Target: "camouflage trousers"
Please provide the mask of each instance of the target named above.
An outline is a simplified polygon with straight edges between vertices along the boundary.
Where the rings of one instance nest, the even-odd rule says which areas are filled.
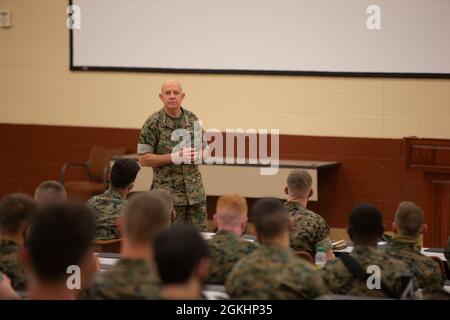
[[[207,223],[206,202],[204,201],[197,204],[192,205],[180,206],[174,206],[175,214],[174,220],[173,224],[183,223],[185,224],[190,223],[196,226],[200,231],[205,232],[207,231]]]

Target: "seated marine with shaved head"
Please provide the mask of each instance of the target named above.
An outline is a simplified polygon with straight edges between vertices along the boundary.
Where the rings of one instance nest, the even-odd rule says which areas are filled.
[[[391,256],[407,263],[415,277],[417,281],[416,286],[425,292],[429,291],[440,290],[443,286],[443,278],[438,264],[430,258],[421,254],[421,248],[419,242],[420,235],[426,230],[427,226],[424,222],[424,210],[412,202],[404,201],[399,206],[395,214],[395,220],[392,226],[396,237],[385,247],[385,251]]]
[[[233,267],[241,258],[254,251],[258,247],[254,243],[241,238],[247,224],[247,215],[248,209],[246,199],[239,195],[235,194],[230,194],[219,197],[216,207],[216,213],[214,216],[214,220],[218,228],[217,232],[208,242],[210,253],[210,274],[207,282],[213,284],[224,284],[228,275],[231,271]]]

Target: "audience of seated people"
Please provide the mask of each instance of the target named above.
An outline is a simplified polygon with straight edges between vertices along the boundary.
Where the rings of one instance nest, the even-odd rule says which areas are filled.
[[[217,202],[215,215],[213,217],[218,229],[217,233],[208,241],[208,245],[210,254],[210,264],[211,264],[209,277],[207,282],[211,284],[224,284],[228,275],[235,264],[243,257],[254,251],[258,247],[254,243],[241,238],[247,224],[247,213],[248,209],[245,197],[235,194],[221,196]]]
[[[26,276],[24,271],[19,262],[19,253],[24,244],[25,231],[32,218],[36,213],[36,205],[34,200],[29,196],[24,194],[17,193],[6,196],[0,203],[0,271],[7,275],[11,282],[13,289],[22,291],[26,289]]]
[[[153,299],[158,296],[160,283],[157,271],[154,265],[154,240],[157,235],[169,227],[171,222],[171,214],[173,210],[170,206],[170,201],[161,197],[161,192],[156,190],[138,195],[129,201],[124,208],[123,217],[120,221],[119,226],[122,237],[120,260],[110,269],[97,275],[86,294],[86,298],[93,299]]]
[[[401,298],[406,285],[401,280],[410,277],[414,283],[414,289],[422,289],[424,299],[450,299],[450,294],[443,289],[443,280],[438,263],[420,254],[419,236],[425,230],[423,209],[410,202],[403,202],[398,207],[393,225],[395,238],[383,248],[377,248],[377,243],[383,236],[382,214],[369,204],[358,205],[350,212],[348,234],[354,244],[352,254],[335,257],[331,249],[330,229],[322,217],[306,208],[313,189],[311,176],[305,170],[293,170],[288,177],[285,190],[288,196],[285,203],[275,199],[261,199],[254,205],[250,217],[256,228],[256,243],[241,238],[247,224],[247,204],[245,198],[235,194],[224,195],[218,199],[214,220],[219,230],[210,240],[204,241],[197,229],[187,224],[170,227],[174,211],[172,196],[168,190],[157,189],[134,196],[128,203],[125,199],[132,187],[140,166],[132,160],[117,160],[111,170],[109,189],[103,194],[93,197],[84,206],[68,202],[64,187],[56,181],[45,181],[36,188],[34,199],[24,194],[12,194],[4,197],[0,204],[0,299],[18,299],[20,294],[35,299],[201,299],[204,283],[225,284],[226,293],[233,299],[316,299],[334,294],[364,297]],[[106,271],[100,272],[98,262],[91,249],[93,237],[103,240],[115,238],[122,238],[120,259]],[[320,270],[295,255],[295,251],[302,250],[314,254],[317,245],[326,248],[328,263]],[[364,271],[370,266],[378,266],[381,272],[380,288],[369,289],[367,282],[371,274]],[[73,278],[77,285],[75,289],[68,287],[68,266],[80,266],[81,279]],[[445,256],[450,259],[450,237]]]
[[[401,202],[395,214],[395,220],[393,224],[393,231],[396,237],[390,241],[384,249],[392,257],[402,260],[407,264],[417,281],[415,287],[417,289],[422,289],[425,293],[428,291],[441,290],[444,283],[442,275],[438,264],[432,259],[421,254],[421,248],[419,244],[419,237],[424,232],[427,227],[424,223],[424,211],[418,206],[411,202]]]
[[[306,170],[296,169],[291,172],[288,176],[285,191],[287,198],[285,205],[293,222],[293,224],[290,235],[290,245],[296,251],[307,251],[314,257],[317,247],[322,246],[326,254],[328,260],[335,258],[332,249],[332,244],[329,236],[330,232],[329,226],[321,216],[307,209],[308,199],[313,195],[312,182],[312,177]]]
[[[188,300],[201,299],[203,286],[208,276],[209,266],[208,251],[207,244],[194,226],[178,224],[158,236],[155,242],[155,258],[161,281],[161,290],[158,298],[168,300]]]
[[[95,231],[94,238],[97,240],[107,240],[120,238],[120,235],[117,229],[117,220],[121,213],[127,201],[126,198],[133,188],[136,177],[140,169],[140,167],[138,163],[132,160],[126,159],[121,159],[114,162],[109,175],[110,184],[108,190],[102,194],[94,196],[86,202],[86,206],[90,208],[93,211],[95,219]]]
[[[281,201],[276,199],[264,199],[259,201],[254,205],[251,216],[256,228],[256,235],[260,245],[257,249],[247,256],[242,258],[233,268],[226,282],[226,293],[233,299],[313,299],[326,295],[328,291],[317,269],[312,265],[295,255],[290,248],[290,236],[289,232],[292,222],[289,218],[288,211]]]

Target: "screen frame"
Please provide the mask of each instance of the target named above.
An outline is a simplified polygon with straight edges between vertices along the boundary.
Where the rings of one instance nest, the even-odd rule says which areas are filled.
[[[191,74],[202,74],[257,75],[297,76],[312,76],[335,77],[357,77],[380,78],[406,78],[429,79],[450,79],[450,73],[403,73],[381,72],[352,72],[330,71],[298,71],[276,70],[256,70],[234,69],[200,69],[178,68],[160,68],[138,67],[116,67],[94,66],[74,66],[74,43],[73,30],[69,28],[69,71],[76,71],[126,72],[137,73],[168,73]],[[68,0],[70,7],[73,3],[72,0]]]

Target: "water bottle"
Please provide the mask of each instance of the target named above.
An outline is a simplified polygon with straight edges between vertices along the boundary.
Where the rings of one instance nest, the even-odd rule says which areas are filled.
[[[318,269],[321,269],[326,263],[326,256],[324,247],[320,246],[319,245],[316,249],[315,260],[315,264]]]

